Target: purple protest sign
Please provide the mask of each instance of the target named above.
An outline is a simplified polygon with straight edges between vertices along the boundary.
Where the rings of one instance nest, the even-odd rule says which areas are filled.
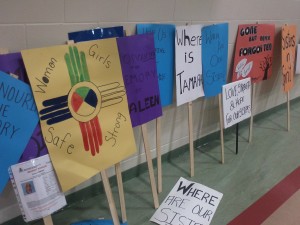
[[[0,55],[0,70],[8,74],[12,74],[17,75],[19,79],[29,84],[28,78],[26,74],[26,72],[22,58],[21,53],[12,53],[8,54]],[[28,160],[48,154],[48,151],[44,142],[40,126],[40,124],[37,124],[37,125],[19,161],[19,162],[23,162]]]
[[[121,64],[124,81],[128,99],[128,105],[133,127],[146,123],[162,115],[162,110],[159,91],[155,52],[154,42],[154,38],[153,34],[144,34],[140,35],[136,35],[128,37],[118,38],[117,40]]]

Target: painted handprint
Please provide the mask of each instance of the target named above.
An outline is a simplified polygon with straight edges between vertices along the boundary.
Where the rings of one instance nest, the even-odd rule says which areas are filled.
[[[85,151],[90,151],[93,156],[100,152],[100,147],[103,143],[101,126],[98,117],[99,112],[103,108],[122,102],[123,98],[122,96],[126,93],[123,86],[116,82],[98,86],[91,82],[84,52],[79,53],[76,46],[69,46],[69,53],[65,53],[65,60],[67,67],[71,85],[72,86],[68,94],[66,95],[46,100],[42,103],[45,108],[40,111],[41,116],[41,120],[46,120],[48,125],[59,123],[72,118],[78,121]]]

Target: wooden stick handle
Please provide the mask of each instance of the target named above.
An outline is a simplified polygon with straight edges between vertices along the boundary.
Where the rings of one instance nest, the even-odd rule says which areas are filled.
[[[122,219],[122,223],[128,222],[127,221],[126,209],[125,198],[123,185],[122,176],[121,167],[120,163],[116,163],[118,164],[115,164],[115,168],[117,180],[118,188],[120,203]]]
[[[147,161],[149,174],[151,187],[154,203],[154,207],[156,210],[159,206],[159,203],[155,180],[153,167],[152,158],[149,145],[147,129],[146,123],[141,125],[144,143],[144,147],[146,155],[146,159]]]
[[[158,117],[156,120],[156,142],[157,160],[157,170],[158,178],[157,176],[158,184],[158,193],[161,193],[162,191],[162,170],[161,153],[161,117]]]
[[[220,124],[220,131],[221,147],[221,162],[223,165],[225,161],[224,156],[224,143],[223,126],[223,121],[222,104],[222,96],[220,93],[218,96],[219,108]]]
[[[253,125],[254,109],[254,105],[255,89],[256,85],[254,84],[252,84],[252,91],[251,106],[251,113],[250,122],[249,133],[249,137],[248,142],[251,143],[252,141]]]
[[[190,176],[193,177],[194,175],[194,151],[193,134],[193,125],[192,108],[192,102],[189,102],[188,105],[188,115],[189,131],[189,138],[190,154]]]
[[[287,95],[287,130],[290,131],[290,93],[288,90]]]
[[[43,221],[45,225],[53,225],[53,223],[51,215],[47,215],[49,216],[43,217]]]
[[[115,205],[115,204],[112,193],[108,178],[105,170],[100,172],[105,191],[109,206],[112,217],[112,218],[114,225],[120,225],[120,223],[118,217],[117,211]]]

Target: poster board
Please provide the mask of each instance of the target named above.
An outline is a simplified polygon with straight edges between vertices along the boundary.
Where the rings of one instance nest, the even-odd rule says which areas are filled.
[[[235,50],[234,59],[233,74],[232,81],[237,81],[249,77],[251,78],[252,83],[257,83],[263,80],[269,79],[272,74],[272,68],[274,47],[275,25],[273,24],[244,24],[238,26],[238,30],[236,43]]]
[[[202,29],[202,59],[204,91],[205,97],[210,97],[215,96],[222,93],[222,85],[226,84],[228,53],[228,22],[223,24],[216,24],[208,26],[204,26]]]
[[[22,57],[20,52],[16,53],[12,53],[1,55],[0,56],[0,71],[4,71],[5,73],[10,74],[16,75],[19,80],[23,81],[28,84],[29,84],[29,82],[24,65]],[[42,133],[41,131],[40,124],[38,123],[33,132],[31,137],[20,158],[19,162],[29,161],[28,160],[48,154],[48,150],[43,139]]]
[[[155,55],[154,38],[153,34],[142,34],[140,35],[136,35],[120,38],[117,39],[118,46],[124,81],[128,98],[128,106],[133,127],[139,126],[159,117],[162,115],[162,110],[159,90]]]
[[[201,31],[202,25],[191,25],[189,26],[176,26],[175,37],[175,51],[176,73],[176,88],[177,106],[181,105],[185,103],[190,102],[200,97],[204,96],[203,86],[202,81],[202,71],[201,48],[202,40]]]
[[[224,128],[227,128],[244,120],[250,117],[251,115],[251,82],[250,78],[244,79],[227,84],[222,86],[223,108]]]
[[[5,73],[0,71],[0,100],[1,98],[0,107],[0,144],[1,148],[0,155],[0,193],[2,192],[9,178],[7,170],[9,166],[17,163],[25,148],[38,122],[38,116],[30,86],[21,81],[16,79]]]
[[[129,114],[127,101],[121,69],[117,46],[115,38],[94,41],[77,43],[70,46],[65,45],[21,51],[36,102],[40,117],[43,135],[61,186],[63,191],[67,191],[109,167],[132,155],[136,150],[135,142]]]
[[[189,181],[181,177],[175,185],[151,218],[150,221],[154,222],[161,225],[170,224],[175,225],[179,224],[184,225],[194,224],[192,225],[209,225],[211,222],[218,206],[223,196],[223,194],[208,187],[201,184]]]
[[[282,56],[282,64],[283,84],[283,88],[284,92],[288,92],[293,88],[294,82],[295,67],[296,53],[296,26],[294,25],[285,25],[283,26],[282,27],[281,44],[282,52],[281,50]]]
[[[114,27],[98,28],[86,30],[73,32],[68,33],[68,38],[69,40],[73,40],[75,43],[84,41],[88,41],[101,39],[118,37],[122,37],[124,34],[123,26],[118,26]]]
[[[300,74],[300,44],[298,44],[297,47],[297,53],[296,68],[296,74]]]
[[[175,26],[171,24],[137,24],[137,34],[152,33],[154,34],[154,40],[156,56],[156,62],[158,78],[160,94],[161,102],[162,107],[167,106],[172,104],[173,100],[173,95],[174,73],[174,46],[175,30]]]
[[[16,195],[23,218],[25,222],[27,222],[46,217],[65,206],[67,203],[64,195],[61,191],[49,156],[47,153],[46,155],[24,162],[13,165],[9,168],[9,172],[11,181]]]

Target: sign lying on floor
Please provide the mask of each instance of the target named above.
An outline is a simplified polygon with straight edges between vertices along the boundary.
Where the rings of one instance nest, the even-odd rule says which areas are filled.
[[[66,205],[66,200],[64,195],[61,191],[58,184],[56,176],[54,172],[53,167],[48,154],[44,155],[44,156],[11,166],[9,172],[11,180],[19,205],[24,221],[27,222],[45,217],[60,209]]]
[[[163,225],[167,224],[174,225],[180,224],[181,225],[209,225],[211,222],[217,208],[223,196],[223,194],[201,184],[189,181],[181,177],[168,195],[155,213],[149,220],[158,224]]]
[[[78,222],[73,223],[70,225],[114,225],[112,220],[97,219],[95,220],[86,220]],[[120,225],[127,225],[127,222],[123,223],[120,222]]]
[[[223,102],[223,109],[224,127],[227,128],[248,118],[251,116],[251,82],[250,78],[246,78],[246,79],[241,80],[224,85],[223,86],[222,90]]]

